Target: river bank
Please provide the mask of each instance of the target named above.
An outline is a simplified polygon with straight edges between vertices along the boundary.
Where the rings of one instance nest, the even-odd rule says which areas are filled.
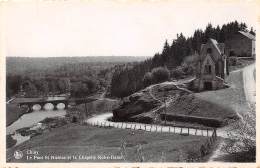
[[[28,109],[26,108],[19,108],[18,104],[6,104],[6,126],[9,126],[14,122],[19,119],[22,115],[26,113]]]

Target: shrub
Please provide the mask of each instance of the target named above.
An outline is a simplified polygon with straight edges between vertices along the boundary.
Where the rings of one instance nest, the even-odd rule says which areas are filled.
[[[228,132],[229,139],[224,148],[228,153],[237,155],[239,154],[243,154],[247,153],[246,156],[248,160],[245,161],[249,162],[247,161],[252,161],[254,162],[256,158],[256,127],[255,104],[250,104],[250,110],[247,114],[246,112],[243,116],[243,119],[239,122],[235,123],[234,125]],[[242,161],[240,160],[235,160],[238,161]]]
[[[178,68],[171,71],[171,77],[177,79],[181,78],[185,76],[185,73],[182,68]]]
[[[168,71],[167,67],[160,67],[152,69],[152,79],[153,83],[158,83],[163,82],[169,80],[170,74],[169,69]]]
[[[144,76],[143,78],[143,82],[144,86],[148,86],[152,84],[153,78],[152,77],[152,73],[151,72],[147,72]]]

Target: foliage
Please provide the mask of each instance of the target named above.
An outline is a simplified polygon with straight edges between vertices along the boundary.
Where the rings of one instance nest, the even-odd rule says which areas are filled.
[[[22,77],[19,75],[9,75],[11,76],[7,76],[6,79],[6,96],[9,98],[13,95],[17,94],[20,88],[20,86],[22,81]]]
[[[149,72],[148,72],[144,75],[143,80],[143,84],[144,86],[148,86],[152,84],[163,82],[169,80],[170,76],[170,73],[168,69],[166,68],[168,67],[158,67],[151,70],[153,71]]]
[[[112,96],[121,97],[127,96],[141,89],[150,84],[150,76],[149,72],[154,68],[159,67],[167,67],[171,71],[186,62],[187,63],[182,70],[181,70],[173,71],[172,77],[176,78],[182,76],[182,71],[186,74],[193,74],[195,71],[195,64],[196,58],[191,58],[195,60],[190,62],[185,59],[187,56],[194,55],[194,53],[199,53],[200,51],[201,44],[205,43],[209,38],[213,38],[222,43],[223,42],[234,34],[241,30],[244,31],[248,31],[246,23],[239,23],[236,21],[225,24],[221,27],[220,26],[214,27],[209,23],[204,31],[200,29],[195,30],[193,36],[186,38],[182,33],[178,34],[176,39],[173,39],[170,44],[167,39],[165,42],[161,53],[156,53],[153,57],[134,65],[130,66],[121,66],[113,75],[111,83],[111,87],[110,91]]]
[[[113,72],[115,63],[104,63],[73,63],[65,64],[51,69],[45,70],[37,70],[30,72],[24,72],[23,74],[19,75],[12,71],[7,73],[6,82],[7,90],[6,88],[7,98],[15,95],[21,91],[21,88],[24,92],[26,97],[31,97],[48,95],[55,94],[61,94],[70,92],[72,97],[85,97],[98,91],[103,91],[109,87]],[[26,59],[30,60],[29,58]]]
[[[185,72],[184,72],[182,67],[178,67],[180,68],[177,68],[171,71],[170,74],[171,77],[177,79],[182,78],[185,74]]]
[[[151,72],[147,72],[144,76],[143,78],[143,82],[144,86],[148,86],[152,84],[153,82],[153,77]]]
[[[169,80],[170,73],[168,69],[166,68],[168,67],[160,67],[152,69],[152,79],[153,83],[158,83],[163,82]]]
[[[254,160],[255,160],[256,150],[256,131],[255,108],[255,104],[250,104],[250,111],[244,115],[240,122],[237,122],[232,129],[228,131],[229,140],[225,146],[224,149],[225,147],[226,152],[230,153],[231,154],[245,153],[249,153],[253,159]]]

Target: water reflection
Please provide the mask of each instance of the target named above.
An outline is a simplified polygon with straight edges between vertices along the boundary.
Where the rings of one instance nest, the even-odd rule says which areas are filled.
[[[33,108],[34,111],[33,112],[22,115],[21,117],[9,126],[6,129],[6,134],[11,134],[15,132],[18,129],[25,127],[30,127],[34,124],[35,124],[48,117],[54,117],[61,116],[65,116],[66,112],[66,110],[64,110],[65,104],[64,107],[61,105],[57,106],[58,110],[53,110],[53,108],[54,108],[52,104],[49,103],[44,106],[45,107],[43,108],[47,110],[39,110],[41,109],[40,105],[34,105]]]

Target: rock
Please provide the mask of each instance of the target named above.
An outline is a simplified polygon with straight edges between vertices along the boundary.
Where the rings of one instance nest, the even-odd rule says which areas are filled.
[[[137,92],[139,93],[135,93],[129,96],[127,100],[122,103],[119,107],[113,110],[113,119],[119,121],[130,121],[133,116],[146,112],[147,112],[156,107],[160,105],[160,102],[156,100],[155,100],[150,96],[141,92]]]
[[[135,93],[129,96],[129,101],[132,102],[136,101],[141,98],[144,94],[140,92],[136,93]]]
[[[177,86],[173,84],[167,84],[169,85],[165,85],[159,88],[158,89],[159,92],[164,91],[162,92],[167,91],[178,90]]]
[[[162,104],[159,100],[163,100],[166,98],[171,98],[171,100],[174,100],[184,94],[191,94],[183,89],[180,89],[176,84],[170,83],[162,83],[152,86],[148,87],[141,91],[135,93],[127,97],[123,98],[123,99],[118,107],[113,110],[113,120],[118,121],[128,121],[135,122],[150,123],[154,121],[154,111],[151,110],[155,108],[158,107]],[[155,98],[152,97],[153,94]]]

